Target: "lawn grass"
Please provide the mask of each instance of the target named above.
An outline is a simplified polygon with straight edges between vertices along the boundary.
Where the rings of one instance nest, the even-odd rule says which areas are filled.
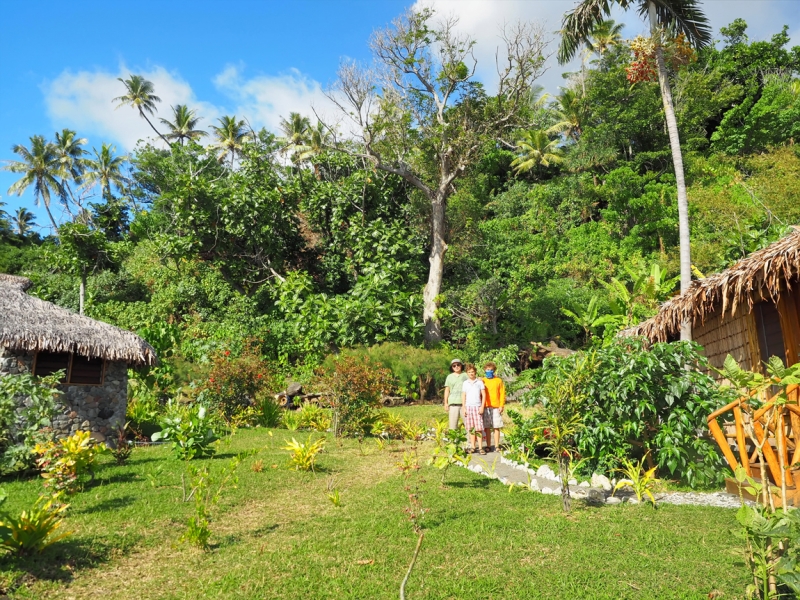
[[[240,430],[215,458],[201,461],[217,474],[236,453],[252,449],[261,451],[241,462],[238,487],[226,491],[212,514],[212,551],[204,552],[179,542],[193,505],[182,501],[181,476],[187,469],[166,447],[138,448],[124,467],[105,461],[95,483],[73,498],[66,526],[76,534],[37,557],[27,559],[3,558],[0,562],[0,590],[13,598],[148,598],[171,599],[216,598],[395,598],[417,540],[403,511],[408,499],[397,463],[411,446],[398,443],[380,452],[373,441],[330,440],[315,474],[286,469],[287,452],[280,449],[286,439],[308,435],[303,432]],[[508,493],[506,486],[463,469],[451,469],[443,488],[439,471],[424,466],[410,481],[420,480],[426,534],[420,557],[407,586],[408,600],[455,598],[704,598],[715,588],[727,598],[739,598],[748,580],[740,543],[730,532],[735,526],[734,511],[690,506],[577,506],[569,516],[561,513],[559,498],[527,492]],[[42,488],[39,480],[5,482],[10,498],[6,508],[13,513],[32,503]],[[442,411],[438,405],[392,409],[422,422]],[[327,497],[327,481],[334,477],[342,502],[337,509]],[[416,449],[422,464],[430,453],[430,444],[419,444]],[[262,460],[264,471],[253,472],[252,465]]]

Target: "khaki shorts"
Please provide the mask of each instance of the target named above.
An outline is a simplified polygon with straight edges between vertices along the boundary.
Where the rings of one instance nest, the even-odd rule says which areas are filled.
[[[503,428],[503,419],[499,408],[486,407],[483,416],[484,428],[489,429],[499,429]]]
[[[460,416],[461,415],[462,405],[451,404],[449,407],[449,429],[453,430],[458,429]]]

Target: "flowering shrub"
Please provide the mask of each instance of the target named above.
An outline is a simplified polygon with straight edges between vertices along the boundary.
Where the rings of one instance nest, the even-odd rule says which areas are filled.
[[[208,378],[200,387],[203,401],[229,423],[233,416],[255,403],[272,387],[273,381],[257,349],[251,344],[246,347],[239,356],[232,356],[230,351],[221,352],[214,356]]]
[[[45,481],[45,486],[53,490],[55,494],[74,494],[78,488],[80,475],[88,472],[94,477],[92,468],[98,456],[106,452],[108,448],[91,437],[91,433],[78,430],[70,437],[53,442],[35,445],[34,451],[39,457],[36,462]]]

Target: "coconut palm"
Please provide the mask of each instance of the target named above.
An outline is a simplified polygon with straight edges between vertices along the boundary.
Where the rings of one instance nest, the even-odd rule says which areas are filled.
[[[36,225],[35,220],[35,215],[23,207],[19,207],[16,212],[12,217],[12,221],[17,233],[20,237],[24,237],[31,231],[32,227]]]
[[[9,187],[8,194],[22,195],[29,187],[33,186],[34,204],[38,206],[40,199],[44,205],[56,235],[58,235],[58,228],[50,209],[51,194],[61,195],[61,185],[59,180],[60,168],[56,146],[40,135],[35,135],[30,138],[30,149],[20,144],[12,146],[12,151],[21,157],[22,161],[11,161],[2,169],[15,173],[22,173],[23,177]]]
[[[220,126],[210,126],[217,141],[212,145],[218,149],[218,158],[221,162],[225,159],[226,155],[230,155],[231,167],[233,167],[235,155],[241,151],[245,142],[249,140],[251,136],[245,131],[245,120],[237,120],[235,116],[224,116],[219,119]]]
[[[195,141],[208,134],[207,132],[197,129],[197,125],[202,118],[196,116],[195,110],[189,109],[187,105],[180,104],[172,107],[173,115],[173,121],[161,118],[160,122],[170,130],[165,137],[171,140],[177,140],[183,145],[186,141],[191,140]]]
[[[71,182],[80,184],[84,169],[83,156],[88,153],[82,146],[87,143],[87,138],[78,138],[75,131],[65,128],[60,132],[56,132],[54,144],[59,168],[59,175],[61,187],[60,193],[62,201],[68,212],[72,214],[69,207],[70,198],[74,204],[79,205],[72,192]]]
[[[622,40],[621,32],[623,28],[623,24],[618,24],[613,20],[603,20],[592,29],[590,34],[584,42],[587,50],[601,56],[611,48],[619,44]]]
[[[574,140],[578,140],[588,116],[588,110],[584,96],[571,89],[562,89],[562,93],[558,96],[553,104],[554,114],[558,120],[556,123],[547,130],[547,134],[562,133]]]
[[[309,150],[311,127],[309,118],[303,116],[299,113],[295,112],[290,112],[288,120],[281,117],[279,128],[282,134],[281,140],[283,144],[281,152],[288,152],[290,148],[294,151],[292,158],[294,162],[301,162],[300,156]]]
[[[122,168],[128,159],[127,155],[114,156],[115,146],[103,143],[99,152],[94,148],[94,159],[85,159],[86,170],[83,177],[85,187],[91,187],[99,184],[103,197],[109,198],[111,193],[111,186],[115,185],[120,188],[129,183],[128,178],[124,176]]]
[[[678,200],[681,292],[686,292],[692,280],[688,203],[679,135],[662,45],[662,37],[665,32],[674,35],[682,33],[690,44],[697,48],[705,47],[712,43],[712,33],[706,17],[700,9],[698,0],[583,0],[574,10],[565,14],[562,23],[562,37],[558,55],[559,62],[564,63],[572,59],[581,44],[591,37],[592,31],[608,19],[615,4],[625,10],[636,6],[641,17],[647,18],[652,36],[656,42],[656,59],[658,76],[674,167]],[[691,324],[687,320],[681,326],[681,340],[691,339]]]
[[[153,114],[157,111],[156,104],[161,101],[159,97],[154,94],[154,88],[153,83],[139,75],[129,75],[129,79],[117,78],[126,86],[127,94],[113,99],[112,102],[118,102],[117,108],[124,106],[130,106],[137,110],[140,116],[144,118],[158,136],[169,146],[169,142],[154,126],[147,116],[147,114]]]
[[[516,147],[518,156],[511,164],[517,173],[524,173],[541,166],[547,167],[563,162],[563,158],[557,146],[559,140],[550,140],[546,132],[539,130],[529,130],[521,132]]]

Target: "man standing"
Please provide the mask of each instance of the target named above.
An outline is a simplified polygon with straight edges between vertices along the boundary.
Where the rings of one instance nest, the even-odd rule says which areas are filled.
[[[459,418],[462,407],[462,384],[467,379],[467,375],[463,371],[463,363],[457,358],[451,361],[451,372],[447,377],[445,382],[444,399],[444,409],[449,417],[449,430],[457,429],[459,425]]]
[[[499,448],[500,440],[500,430],[503,426],[502,413],[503,415],[506,396],[504,384],[503,380],[495,375],[496,369],[496,363],[489,361],[484,366],[485,375],[483,379],[487,394],[486,408],[483,414],[484,420],[485,434],[486,444],[494,443],[488,448],[488,452],[494,452]],[[493,439],[491,433],[494,433]]]

